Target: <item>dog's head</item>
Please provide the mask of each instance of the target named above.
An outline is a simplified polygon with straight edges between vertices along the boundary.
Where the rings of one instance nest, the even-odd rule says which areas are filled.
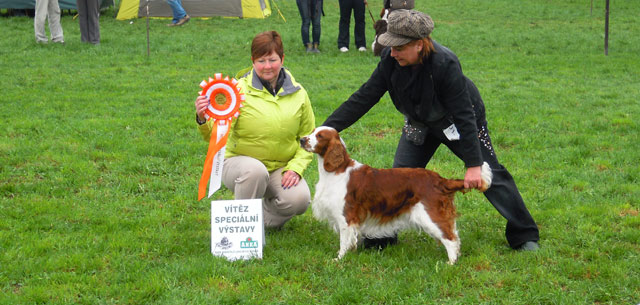
[[[379,36],[386,32],[387,30],[387,22],[384,18],[379,20],[374,23],[374,28],[376,33],[372,47],[374,56],[380,56],[382,51],[383,50],[385,46],[379,44],[377,40]]]
[[[328,172],[334,172],[341,168],[344,169],[349,163],[349,157],[344,143],[335,129],[327,126],[319,126],[309,135],[301,138],[300,141],[301,147],[307,151],[318,154],[323,160],[324,169]]]

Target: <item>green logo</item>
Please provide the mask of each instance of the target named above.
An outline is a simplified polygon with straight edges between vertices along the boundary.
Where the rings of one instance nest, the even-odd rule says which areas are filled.
[[[253,241],[251,237],[246,237],[248,238],[244,241],[241,241],[240,244],[240,248],[258,248],[258,243],[257,241]]]

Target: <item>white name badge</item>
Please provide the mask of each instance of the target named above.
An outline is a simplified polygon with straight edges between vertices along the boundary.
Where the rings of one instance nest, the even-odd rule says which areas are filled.
[[[244,200],[224,200],[211,202],[211,251],[214,256],[219,256],[224,257],[231,261],[242,259],[262,258],[264,242],[264,231],[262,207],[262,199],[248,199]]]
[[[450,126],[444,129],[443,130],[444,135],[446,136],[449,141],[453,141],[461,139],[460,138],[460,136],[456,127],[455,124],[451,124]]]

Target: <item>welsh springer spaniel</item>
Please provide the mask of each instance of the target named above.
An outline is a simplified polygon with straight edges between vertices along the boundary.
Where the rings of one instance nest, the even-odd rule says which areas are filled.
[[[327,221],[340,236],[340,248],[336,260],[341,259],[348,250],[357,248],[358,237],[379,238],[393,236],[399,231],[408,228],[416,228],[422,230],[443,244],[447,250],[448,264],[454,264],[459,256],[460,242],[455,223],[456,211],[453,203],[455,193],[459,191],[467,192],[461,179],[449,180],[430,170],[415,168],[376,169],[351,159],[337,131],[331,127],[322,126],[315,129],[312,134],[300,139],[301,147],[318,155],[318,164],[319,180],[316,186],[312,209],[315,218]],[[483,184],[479,191],[484,191],[490,187],[492,175],[489,165],[485,162],[482,167]]]

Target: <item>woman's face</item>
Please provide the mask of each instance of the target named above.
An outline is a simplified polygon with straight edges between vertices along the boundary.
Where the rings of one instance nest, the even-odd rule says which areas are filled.
[[[274,51],[271,53],[258,58],[252,58],[254,70],[255,70],[257,75],[262,79],[269,82],[276,82],[277,78],[283,63],[284,55],[282,61],[278,54]]]
[[[401,46],[393,47],[391,49],[391,56],[402,66],[408,66],[418,64],[420,61],[420,52],[422,49],[423,45],[422,41],[418,40],[417,41],[413,41]]]

